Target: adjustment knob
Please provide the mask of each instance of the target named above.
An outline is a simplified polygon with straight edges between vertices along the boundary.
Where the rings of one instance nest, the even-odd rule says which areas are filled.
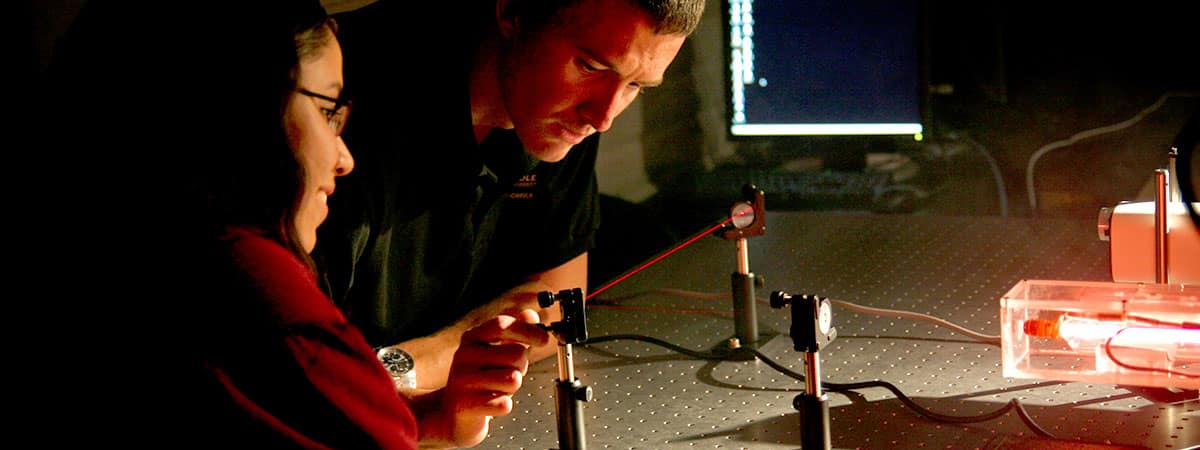
[[[774,291],[770,296],[770,306],[776,309],[781,308],[786,305],[790,303],[792,296],[788,293],[784,291]]]
[[[538,303],[541,307],[545,308],[553,305],[556,299],[555,294],[549,291],[542,291],[538,293]]]

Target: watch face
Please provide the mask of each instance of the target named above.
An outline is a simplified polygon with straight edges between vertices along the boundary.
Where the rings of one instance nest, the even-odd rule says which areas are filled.
[[[381,349],[377,352],[377,356],[389,373],[394,376],[402,375],[413,369],[413,361],[411,356],[399,348],[391,347],[386,347]]]

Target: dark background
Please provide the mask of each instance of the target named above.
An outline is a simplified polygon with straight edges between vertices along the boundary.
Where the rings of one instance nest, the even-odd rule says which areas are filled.
[[[1170,92],[1200,93],[1200,27],[1192,2],[1148,1],[1108,4],[1074,1],[972,1],[926,0],[930,96],[928,106],[930,132],[924,142],[895,145],[867,143],[875,151],[900,155],[903,165],[883,168],[907,194],[880,205],[843,205],[846,210],[886,214],[995,215],[1003,214],[995,173],[1000,173],[1009,216],[1065,217],[1094,220],[1100,207],[1145,197],[1153,169],[1166,166],[1168,149],[1188,118],[1200,111],[1200,98],[1173,97],[1129,127],[1049,152],[1037,162],[1035,177],[1039,209],[1030,209],[1024,175],[1030,156],[1040,147],[1084,131],[1127,121]],[[593,266],[597,279],[605,279],[704,227],[714,211],[729,207],[719,202],[698,213],[689,199],[688,174],[711,170],[697,136],[723,132],[722,125],[693,121],[705,86],[672,82],[643,99],[647,173],[660,194],[636,204],[606,196],[605,221]],[[54,41],[78,11],[82,0],[41,0],[19,3],[20,13],[31,15],[30,28],[16,28],[33,42],[25,53],[27,85],[36,86],[38,73],[49,59]],[[692,44],[721,36],[693,36],[667,74],[674,81],[700,70],[694,53],[706,47]],[[796,155],[774,154],[764,157],[755,148],[738,144],[739,160],[749,164],[777,165]],[[325,3],[333,10],[370,2],[364,0],[330,0]],[[17,101],[36,101],[35,89],[16,89]],[[710,4],[704,20],[716,20],[720,10]],[[231,13],[236,13],[236,3],[228,3]]]
[[[990,150],[1006,177],[1013,215],[1030,215],[1024,181],[1027,159],[1039,147],[1083,131],[1128,120],[1169,91],[1200,94],[1200,31],[1195,13],[1182,3],[1140,2],[1111,7],[1081,2],[1022,2],[974,5],[952,2],[934,2],[931,12],[935,25],[931,31],[931,78],[934,84],[953,84],[954,95],[933,95],[934,126],[946,132],[966,133]],[[1171,98],[1159,109],[1130,127],[1047,153],[1035,166],[1040,215],[1080,216],[1102,206],[1136,196],[1152,175],[1151,171],[1166,164],[1166,151],[1188,117],[1197,113],[1200,98]]]

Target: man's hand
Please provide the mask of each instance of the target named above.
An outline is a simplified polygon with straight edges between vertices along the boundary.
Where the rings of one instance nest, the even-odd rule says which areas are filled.
[[[530,362],[529,348],[545,346],[550,340],[549,332],[537,325],[541,319],[534,310],[524,310],[515,316],[500,315],[464,333],[461,342],[452,362],[446,387],[434,394],[435,398],[421,400],[437,402],[429,405],[430,409],[419,418],[422,445],[465,447],[477,445],[486,437],[491,417],[509,414],[513,408],[512,396],[520,387]]]
[[[558,292],[565,289],[582,288],[587,284],[587,254],[584,253],[562,265],[531,276],[522,284],[511,289],[490,302],[473,310],[457,322],[430,335],[413,339],[397,344],[414,358],[418,389],[401,391],[409,398],[421,397],[446,386],[453,354],[460,342],[462,336],[467,330],[475,328],[499,315],[518,317],[524,309],[532,309],[538,312],[541,322],[546,325],[563,320],[558,305],[543,309],[538,304],[537,294],[542,291]],[[536,362],[555,354],[557,350],[556,342],[548,341],[541,345],[535,345],[530,351],[530,362]]]

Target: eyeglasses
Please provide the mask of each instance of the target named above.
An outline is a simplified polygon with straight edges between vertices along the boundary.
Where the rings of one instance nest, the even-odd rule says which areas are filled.
[[[340,136],[345,126],[352,104],[350,100],[342,98],[333,98],[303,89],[298,89],[297,92],[306,96],[330,102],[334,104],[332,109],[321,107],[318,105],[328,121],[329,126],[336,136]]]

